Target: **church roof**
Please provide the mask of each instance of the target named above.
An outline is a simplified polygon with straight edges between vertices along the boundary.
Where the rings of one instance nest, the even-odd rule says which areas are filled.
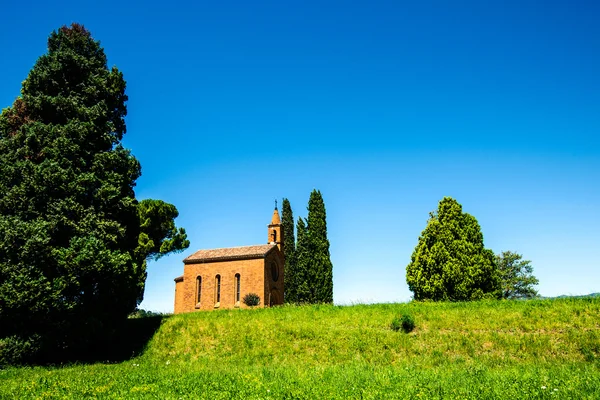
[[[242,259],[251,259],[264,257],[272,250],[278,246],[274,244],[267,244],[263,245],[259,245],[238,247],[201,250],[194,253],[183,260],[185,264],[203,263],[215,261],[222,261]]]

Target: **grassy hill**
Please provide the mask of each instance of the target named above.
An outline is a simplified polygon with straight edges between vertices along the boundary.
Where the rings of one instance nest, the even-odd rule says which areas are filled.
[[[544,300],[461,303],[422,303],[339,306],[290,306],[268,309],[204,312],[165,317],[143,353],[129,360],[114,364],[101,363],[56,367],[10,368],[0,372],[0,398],[171,398],[175,399],[286,398],[474,398],[550,398],[600,399],[600,297]],[[411,313],[416,323],[415,331],[407,334],[389,329],[392,319],[402,313]]]

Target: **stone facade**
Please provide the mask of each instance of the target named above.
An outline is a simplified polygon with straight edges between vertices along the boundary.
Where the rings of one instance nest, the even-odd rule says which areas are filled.
[[[278,305],[283,304],[284,280],[284,261],[283,242],[281,224],[277,208],[275,208],[271,222],[268,226],[268,244],[262,245],[206,250],[200,250],[184,259],[184,272],[182,276],[175,278],[175,313],[191,312],[198,310],[208,310],[238,308],[246,308],[242,301],[244,296],[249,293],[257,293],[260,297],[261,303],[259,307]]]

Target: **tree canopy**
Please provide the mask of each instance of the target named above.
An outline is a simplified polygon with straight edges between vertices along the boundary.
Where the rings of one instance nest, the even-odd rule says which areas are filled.
[[[138,251],[141,257],[150,258],[156,260],[168,254],[181,251],[189,246],[189,241],[184,229],[175,227],[174,219],[178,217],[179,213],[175,206],[161,200],[145,199],[138,203],[138,212],[140,219],[140,230]]]
[[[29,349],[29,354],[51,346],[66,348],[75,341],[89,340],[94,334],[99,335],[132,312],[143,296],[146,261],[189,246],[184,230],[176,230],[173,220],[177,215],[176,207],[151,199],[138,204],[134,192],[135,182],[141,173],[139,161],[120,143],[126,131],[127,98],[123,76],[116,67],[108,68],[106,56],[101,46],[82,25],[74,24],[51,33],[48,41],[48,52],[38,59],[23,84],[20,96],[0,116],[0,362],[11,348]]]
[[[527,298],[533,298],[538,296],[537,290],[533,287],[539,283],[538,279],[533,274],[533,267],[530,260],[522,260],[522,255],[511,251],[505,251],[496,256],[496,260],[500,275],[502,291],[502,298],[508,299]]]
[[[426,226],[419,239],[406,270],[406,277],[409,288],[414,294],[414,300],[448,300],[455,301],[488,298],[498,298],[500,294],[500,279],[493,252],[484,247],[483,238],[479,224],[472,215],[462,212],[462,207],[454,198],[444,197],[439,203],[437,212],[432,212]]]

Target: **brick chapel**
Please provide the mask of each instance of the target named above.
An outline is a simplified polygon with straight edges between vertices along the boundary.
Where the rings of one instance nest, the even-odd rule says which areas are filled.
[[[279,305],[283,304],[284,282],[284,254],[281,222],[277,207],[275,206],[271,222],[268,226],[268,244],[240,247],[200,250],[184,259],[184,273],[175,279],[175,298],[174,313],[190,312],[198,310],[208,310],[238,308],[248,308],[243,302],[243,297],[249,293],[257,293],[260,298],[260,307]]]

